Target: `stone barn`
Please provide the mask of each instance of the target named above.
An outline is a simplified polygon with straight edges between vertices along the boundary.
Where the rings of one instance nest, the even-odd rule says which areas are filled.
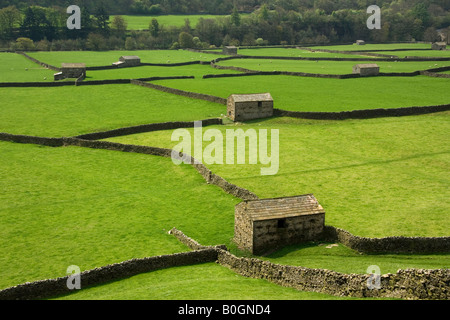
[[[119,59],[119,61],[112,64],[118,67],[133,67],[138,66],[141,64],[141,60],[140,57],[136,56],[121,56]]]
[[[357,40],[356,43],[358,45],[365,45],[366,44],[364,40]]]
[[[446,50],[446,42],[436,42],[432,44],[432,50]]]
[[[272,117],[274,110],[273,105],[274,107],[273,99],[270,93],[264,93],[262,94],[234,94],[229,97],[227,101],[227,114],[230,119],[234,121],[244,121],[248,120]]]
[[[228,55],[237,55],[238,49],[237,47],[233,46],[225,46],[223,49],[223,54]]]
[[[379,74],[380,69],[378,65],[376,64],[358,64],[353,67],[353,74],[359,74],[362,76],[374,76]]]
[[[61,68],[61,72],[55,74],[54,77],[55,81],[60,80],[71,78],[79,79],[80,78],[84,79],[86,76],[86,65],[82,63],[63,63]]]
[[[235,206],[235,222],[234,241],[237,245],[239,249],[248,251],[256,255],[264,254],[287,245],[297,244],[308,241],[319,240],[324,230],[325,222],[325,211],[312,194],[293,197],[244,201]]]

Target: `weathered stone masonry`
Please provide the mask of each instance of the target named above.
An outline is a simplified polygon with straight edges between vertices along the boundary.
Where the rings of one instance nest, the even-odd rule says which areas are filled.
[[[239,203],[235,208],[235,232],[234,241],[241,250],[246,250],[256,255],[265,253],[279,248],[286,245],[297,244],[308,241],[319,240],[322,236],[325,223],[325,212],[316,199],[312,194],[301,196],[271,199],[253,200],[249,200]]]

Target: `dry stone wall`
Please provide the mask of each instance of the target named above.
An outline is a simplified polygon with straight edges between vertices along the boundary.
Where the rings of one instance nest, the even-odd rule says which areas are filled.
[[[280,116],[306,119],[325,120],[335,120],[358,119],[366,119],[382,117],[394,117],[418,115],[441,112],[450,110],[450,103],[445,105],[417,107],[411,107],[388,109],[375,109],[359,110],[339,112],[302,112],[290,111],[278,109],[274,109],[274,116]]]
[[[450,269],[427,270],[419,269],[400,270],[395,274],[380,275],[379,289],[375,289],[371,284],[375,280],[373,275],[365,274],[346,274],[324,269],[314,269],[302,267],[275,264],[271,262],[253,258],[237,257],[229,252],[218,248],[218,263],[245,277],[263,279],[282,286],[294,288],[298,290],[315,292],[338,296],[358,297],[360,298],[369,297],[430,300],[448,300],[450,296]]]
[[[157,131],[166,130],[171,130],[181,128],[190,128],[194,127],[195,122],[167,122],[163,123],[158,123],[136,126],[122,128],[101,132],[93,133],[77,136],[76,138],[87,140],[98,140],[122,136],[131,135],[140,133]],[[202,126],[217,125],[222,125],[222,119],[218,118],[211,119],[201,120]]]
[[[81,282],[81,288],[87,288],[131,277],[135,275],[168,268],[213,262],[217,260],[217,249],[207,248],[202,250],[176,254],[159,256],[140,259],[135,259],[83,272],[79,275]],[[32,282],[5,289],[0,291],[0,300],[32,300],[45,299],[68,294],[75,292],[67,288],[67,283],[69,276],[59,278]]]
[[[48,146],[52,147],[75,146],[88,148],[145,154],[171,158],[173,150],[169,149],[146,146],[130,145],[105,141],[91,140],[87,140],[76,138],[69,138],[65,137],[61,138],[47,138],[18,135],[14,135],[6,133],[0,133],[0,140],[18,143],[33,144]],[[204,164],[190,156],[185,154],[180,154],[181,158],[189,162],[202,176],[208,184],[216,185],[228,193],[238,198],[245,200],[251,200],[258,199],[257,195],[245,189],[230,183],[221,177],[212,173]]]
[[[450,296],[450,269],[438,269],[434,270],[416,269],[399,270],[394,274],[377,275],[369,274],[347,274],[329,270],[276,264],[269,261],[254,258],[238,257],[232,254],[223,246],[214,247],[218,251],[217,263],[243,276],[266,280],[279,285],[303,291],[309,291],[327,294],[336,296],[384,298],[392,298],[418,300],[448,300]],[[182,242],[192,249],[207,248],[185,235],[175,228],[170,231]]]
[[[361,237],[353,235],[347,231],[342,229],[330,226],[326,226],[324,230],[323,240],[329,241],[338,242],[354,250],[368,254],[392,253],[403,254],[419,254],[442,253],[450,253],[450,237],[399,237],[371,238]]]
[[[209,95],[191,92],[181,90],[167,87],[137,80],[131,80],[131,83],[137,85],[166,92],[174,94],[191,98],[204,100],[207,101],[213,102],[225,105],[227,104],[227,99]]]

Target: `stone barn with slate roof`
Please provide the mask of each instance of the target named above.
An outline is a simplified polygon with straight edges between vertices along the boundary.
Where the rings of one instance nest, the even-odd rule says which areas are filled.
[[[222,53],[226,55],[237,55],[238,51],[238,48],[235,46],[225,46]]]
[[[140,57],[136,56],[121,56],[118,62],[112,64],[118,67],[133,67],[138,66],[141,64],[141,60]]]
[[[261,94],[234,94],[229,97],[227,101],[227,115],[231,120],[235,121],[244,121],[248,120],[272,117],[274,110],[274,104],[272,96],[268,93]]]
[[[372,76],[379,75],[380,68],[379,67],[377,64],[358,64],[353,67],[353,74],[359,74],[362,76]]]
[[[319,240],[324,230],[325,222],[325,212],[323,208],[312,194],[300,196],[281,198],[258,200],[250,200],[239,203],[235,208],[235,226],[234,241],[237,245],[239,249],[248,251],[256,255],[260,255],[287,245],[298,244],[307,241]]]
[[[86,65],[82,63],[62,63],[61,72],[55,74],[54,76],[54,80],[61,80],[69,78],[82,79],[86,78]]]
[[[446,42],[436,42],[432,44],[432,50],[446,50]]]

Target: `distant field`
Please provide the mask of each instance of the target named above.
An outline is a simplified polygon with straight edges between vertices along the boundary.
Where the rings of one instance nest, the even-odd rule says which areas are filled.
[[[124,79],[132,79],[154,77],[183,76],[189,76],[202,77],[203,75],[210,74],[239,73],[239,72],[231,70],[221,70],[212,68],[208,65],[190,65],[186,66],[172,67],[150,66],[145,66],[133,68],[122,68],[111,70],[89,71],[87,74],[86,80]]]
[[[408,56],[411,57],[411,56],[426,57],[443,57],[450,58],[450,51],[446,51],[440,50],[442,51],[434,50],[418,51],[412,50],[410,51],[400,51],[394,52],[396,51],[388,52],[383,52],[381,53],[386,54],[390,55],[390,54],[398,56],[400,58],[404,58]]]
[[[182,50],[139,50],[137,51],[109,51],[99,52],[81,51],[49,52],[29,52],[28,54],[34,58],[54,66],[60,67],[62,63],[84,63],[88,66],[106,66],[118,61],[121,56],[128,55],[138,55],[143,63],[167,64],[194,61],[210,61],[221,57],[221,55],[198,53]]]
[[[46,69],[34,63],[23,56],[13,53],[0,53],[0,82],[30,82],[49,81],[53,81],[53,77],[54,71]]]
[[[235,59],[218,62],[218,64],[222,66],[232,66],[261,71],[282,71],[299,72],[325,74],[351,74],[355,64],[374,63],[373,61],[316,61],[304,61],[265,59]],[[380,67],[380,72],[390,73],[391,72],[411,72],[447,66],[450,66],[450,61],[438,61],[416,62],[395,62],[397,61],[387,62],[382,61],[380,62],[376,62]]]
[[[310,48],[323,49],[334,50],[345,51],[374,50],[372,51],[382,50],[405,49],[413,50],[416,49],[430,49],[432,44],[414,43],[403,43],[381,44],[369,44],[369,43],[365,45],[355,45],[357,44],[350,45],[346,45],[324,46],[313,46]],[[382,53],[384,52],[379,52]]]
[[[314,193],[327,212],[326,223],[349,231],[358,236],[376,237],[397,236],[446,236],[450,219],[448,201],[450,180],[446,173],[450,162],[450,139],[448,135],[450,128],[450,112],[431,115],[363,120],[335,121],[319,121],[278,118],[256,121],[238,126],[241,130],[278,129],[280,138],[279,171],[275,176],[261,176],[260,169],[266,165],[240,165],[209,165],[210,169],[230,182],[251,190],[262,198],[289,196]],[[115,142],[173,148],[179,143],[171,141],[172,130],[107,139]],[[236,126],[212,126],[207,129],[218,129],[226,136],[225,130]]]
[[[156,81],[155,83],[179,89],[218,96],[225,98],[232,94],[257,93],[270,92],[274,98],[275,108],[293,111],[321,111],[336,112],[365,109],[386,108],[393,108],[448,104],[448,79],[433,78],[424,76],[410,77],[377,77],[371,78],[338,80],[340,79],[325,79],[289,76],[250,76],[246,77],[187,80],[172,80]]]
[[[153,18],[157,18],[159,25],[170,26],[181,27],[185,25],[185,20],[189,19],[191,27],[194,29],[200,19],[200,18],[207,19],[212,19],[229,17],[226,15],[171,15],[149,16],[125,15],[121,16],[127,21],[128,25],[128,30],[148,30],[151,22]],[[111,22],[114,16],[111,16],[110,20]]]
[[[186,98],[134,85],[117,85],[41,88],[0,88],[1,107],[2,114],[0,124],[0,132],[51,137],[72,136],[87,133],[114,129],[129,126],[171,121],[191,121],[217,117],[226,112],[226,107],[218,104],[201,100]]]
[[[278,56],[297,57],[334,58],[368,58],[365,56],[354,55],[348,54],[331,53],[321,52],[313,52],[306,50],[297,49],[289,48],[261,48],[257,49],[239,49],[237,53],[241,55],[256,56]]]

